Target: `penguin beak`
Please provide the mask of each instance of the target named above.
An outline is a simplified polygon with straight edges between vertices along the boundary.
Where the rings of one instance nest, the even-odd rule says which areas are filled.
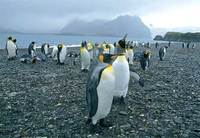
[[[115,60],[116,59],[118,55],[113,55],[112,57],[111,55],[111,60]]]

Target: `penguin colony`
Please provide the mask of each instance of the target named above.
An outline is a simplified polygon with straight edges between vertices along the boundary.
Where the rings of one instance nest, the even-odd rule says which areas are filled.
[[[134,71],[128,68],[133,65],[136,58],[138,58],[142,68],[145,72],[150,66],[150,60],[151,56],[150,47],[150,43],[142,43],[141,47],[145,47],[146,50],[140,53],[136,54],[133,50],[140,44],[132,42],[126,40],[127,35],[125,35],[124,38],[113,44],[111,44],[104,42],[101,44],[95,43],[95,44],[84,41],[81,43],[80,52],[79,54],[72,51],[67,54],[67,47],[63,44],[59,44],[53,48],[50,54],[50,46],[48,43],[44,43],[41,47],[41,55],[40,57],[36,49],[36,43],[32,41],[28,47],[27,54],[20,57],[20,61],[24,63],[35,63],[38,61],[44,61],[49,58],[56,61],[60,65],[64,65],[67,56],[72,59],[72,64],[76,66],[76,61],[80,58],[81,65],[80,70],[83,72],[89,72],[89,76],[86,85],[86,100],[88,112],[88,119],[86,123],[91,126],[91,131],[94,132],[98,131],[97,123],[99,122],[99,125],[103,127],[109,127],[113,124],[105,121],[105,117],[106,118],[110,112],[114,98],[119,99],[120,104],[125,104],[125,100],[127,95],[130,78],[134,79],[138,82],[140,86],[144,87],[144,82],[142,78]],[[9,37],[8,38],[6,45],[7,56],[8,60],[17,59],[17,48],[16,39]],[[159,54],[160,60],[162,60],[166,57],[167,47],[160,47]],[[158,43],[156,43],[156,48],[158,48]]]

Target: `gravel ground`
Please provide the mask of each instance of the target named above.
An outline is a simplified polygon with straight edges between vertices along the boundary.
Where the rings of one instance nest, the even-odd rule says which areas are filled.
[[[42,62],[35,64],[24,64],[19,62],[19,60],[7,61],[4,49],[0,51],[0,137],[4,138],[33,137],[49,137],[47,138],[65,137],[147,137],[145,138],[154,137],[170,138],[175,137],[200,137],[200,44],[194,49],[182,49],[180,44],[173,44],[167,51],[167,55],[165,61],[159,61],[158,54],[159,49],[151,48],[152,53],[151,66],[147,71],[142,71],[138,62],[134,62],[133,68],[145,79],[145,87],[143,88],[136,83],[130,81],[129,89],[126,101],[126,105],[121,105],[116,103],[112,105],[112,109],[107,119],[115,125],[107,129],[102,128],[102,133],[96,134],[90,134],[90,127],[85,125],[87,118],[87,114],[85,96],[85,88],[87,77],[87,73],[80,73],[80,62],[78,61],[77,65],[73,67],[68,57],[64,66],[58,65],[50,59],[46,62]],[[28,50],[24,49],[19,49],[19,55],[23,54]],[[136,49],[137,52],[142,49]]]

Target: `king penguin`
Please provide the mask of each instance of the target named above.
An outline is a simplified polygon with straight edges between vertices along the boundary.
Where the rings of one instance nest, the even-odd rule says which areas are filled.
[[[89,78],[87,82],[86,89],[86,96],[87,106],[89,113],[89,117],[87,121],[87,124],[92,123],[92,131],[96,131],[97,127],[96,125],[98,121],[99,121],[100,126],[105,127],[109,127],[112,125],[111,124],[107,122],[106,124],[105,119],[107,115],[108,115],[111,109],[113,99],[115,84],[115,78],[113,70],[112,63],[111,65],[112,60],[111,56],[103,56],[103,54],[99,57],[99,61],[98,64],[94,67],[89,75]],[[106,62],[108,63],[103,63]]]
[[[87,44],[87,42],[85,41],[81,43],[80,51],[81,63],[81,71],[85,72],[89,71],[91,59],[90,61],[90,55],[87,49],[86,50]]]
[[[113,96],[119,97],[121,98],[121,102],[124,103],[124,98],[125,98],[127,94],[128,88],[130,77],[129,65],[125,55],[126,41],[126,39],[125,41],[127,35],[121,40],[119,40],[118,44],[117,48],[118,47],[117,53],[118,55],[114,62],[112,63],[115,77],[115,95]]]
[[[44,43],[41,47],[41,52],[47,57],[49,53],[49,49],[50,45],[48,43]]]
[[[36,56],[36,46],[35,42],[31,42],[31,43],[28,48],[28,54],[31,55],[32,58],[35,58]]]
[[[133,59],[134,55],[133,46],[132,45],[127,49],[128,59],[129,64],[133,64]]]
[[[6,45],[7,56],[8,60],[10,60],[16,58],[17,54],[17,48],[15,40],[16,40],[16,38],[13,42],[12,37],[8,37],[8,39]]]
[[[90,55],[91,62],[93,60],[94,54],[94,46],[92,42],[88,42],[90,43],[87,43],[87,49]]]
[[[161,47],[159,51],[159,56],[161,61],[163,61],[165,57],[166,53],[166,48],[168,47],[164,46],[166,47]]]
[[[66,46],[62,45],[64,44],[60,44],[57,46],[58,50],[57,54],[58,64],[63,65],[66,57],[67,51]]]
[[[144,50],[141,56],[140,63],[143,70],[146,71],[150,65],[150,60],[151,52],[147,50]]]
[[[57,61],[57,59],[58,47],[56,46],[54,46],[52,51],[51,56],[54,61]]]

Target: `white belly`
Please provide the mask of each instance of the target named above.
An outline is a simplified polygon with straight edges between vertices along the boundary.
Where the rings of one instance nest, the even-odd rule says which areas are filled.
[[[98,120],[99,120],[106,117],[109,113],[110,112],[113,99],[115,81],[114,74],[110,74],[112,73],[108,74],[106,78],[108,79],[102,79],[102,77],[97,88],[98,100],[98,106],[96,114],[92,117],[92,120],[93,124],[96,124]]]
[[[120,61],[116,59],[113,64],[113,68],[115,76],[115,95],[113,95],[119,97],[124,96],[125,98],[128,90],[128,87],[130,76],[129,66],[127,61]]]
[[[11,41],[8,41],[7,44],[8,58],[11,58],[16,57],[16,52],[17,48],[15,44]]]
[[[84,69],[88,69],[89,71],[90,63],[90,55],[88,51],[85,51],[81,53],[81,69],[83,70]]]
[[[45,55],[49,54],[48,53],[48,46],[46,44],[44,47]]]
[[[63,63],[64,63],[66,57],[67,51],[66,47],[64,46],[61,51],[60,54],[60,62]]]
[[[110,48],[110,54],[114,54],[115,50],[115,48],[113,44],[109,44]]]
[[[128,56],[130,65],[131,64],[133,64],[133,59],[134,55],[133,51],[128,51]]]
[[[54,47],[52,51],[52,56],[53,60],[57,60],[57,58],[58,48],[56,47]]]

